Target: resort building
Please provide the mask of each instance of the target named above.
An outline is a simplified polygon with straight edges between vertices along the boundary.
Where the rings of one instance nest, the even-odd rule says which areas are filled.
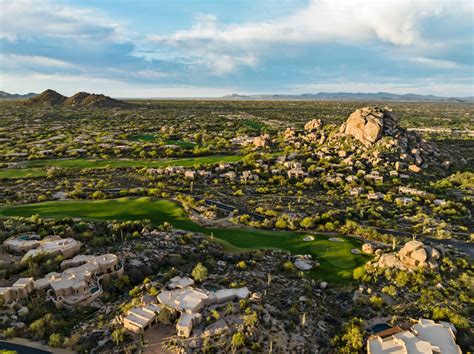
[[[48,236],[40,240],[38,235],[22,235],[7,239],[4,243],[5,248],[14,253],[24,254],[22,262],[26,261],[28,258],[36,256],[40,254],[61,254],[65,259],[70,258],[77,254],[80,250],[82,244],[78,241],[72,238],[66,238],[64,239],[58,236]]]
[[[410,331],[403,330],[399,327],[395,327],[378,333],[370,337],[367,342],[367,350],[368,354],[440,354],[462,354],[460,347],[456,343],[455,338],[456,329],[450,322],[441,322],[437,323],[428,319],[419,319],[418,323],[415,324]]]
[[[70,308],[78,306],[88,305],[103,293],[100,281],[111,276],[115,276],[119,277],[123,275],[123,266],[119,263],[116,255],[108,254],[99,256],[81,255],[77,256],[70,260],[63,261],[61,264],[62,273],[53,272],[48,274],[43,278],[35,280],[32,278],[20,278],[10,287],[4,288],[0,288],[0,296],[6,303],[28,298],[33,291],[36,295],[43,294],[55,304],[57,308],[65,307]]]
[[[123,324],[126,329],[131,331],[135,333],[143,333],[147,329],[151,327],[157,320],[157,316],[162,308],[162,304],[155,304],[151,303],[147,305],[142,307],[135,307],[131,309],[127,312],[127,316],[123,317]]]
[[[46,291],[48,296],[55,304],[57,308],[66,307],[82,306],[89,304],[103,293],[100,281],[111,276],[119,277],[123,275],[123,266],[119,263],[116,255],[112,254],[104,254],[106,255],[95,256],[79,255],[70,260],[62,261],[61,268],[64,269],[62,273],[50,273],[43,278],[39,279],[34,282],[34,289],[37,291]]]
[[[193,327],[201,322],[202,318],[200,311],[205,307],[214,304],[220,304],[238,299],[245,299],[250,296],[250,292],[247,287],[232,289],[223,289],[215,291],[209,291],[205,289],[194,288],[194,282],[191,278],[178,276],[171,279],[168,285],[168,290],[162,291],[157,297],[159,304],[149,304],[144,306],[131,309],[123,319],[123,324],[125,328],[135,333],[141,333],[156,322],[156,317],[159,313],[161,309],[165,307],[175,313],[179,312],[180,316],[176,324],[176,329],[178,336],[184,337],[188,337],[192,334]]]
[[[24,254],[30,250],[36,248],[40,246],[40,236],[36,234],[31,234],[27,235],[22,235],[8,238],[3,244],[6,250],[12,253]]]
[[[30,293],[34,290],[34,282],[33,278],[20,278],[10,287],[0,287],[0,298],[6,303],[13,301],[17,301],[28,298]]]

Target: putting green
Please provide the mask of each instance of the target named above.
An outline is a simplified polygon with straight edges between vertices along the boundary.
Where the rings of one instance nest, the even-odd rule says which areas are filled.
[[[329,241],[329,236],[321,235],[313,235],[315,239],[309,242],[302,239],[309,234],[297,232],[263,230],[239,227],[233,228],[205,228],[190,220],[182,207],[177,203],[169,200],[145,198],[124,198],[94,201],[85,200],[79,201],[74,200],[58,201],[12,206],[5,206],[0,208],[0,216],[30,216],[36,214],[46,217],[54,218],[75,217],[100,220],[128,220],[149,219],[154,225],[159,225],[166,221],[175,227],[180,229],[212,235],[214,240],[222,243],[230,249],[234,251],[256,249],[281,249],[289,251],[294,254],[310,254],[322,264],[310,271],[314,277],[332,282],[343,283],[351,280],[354,268],[363,265],[368,260],[365,256],[351,254],[350,249],[360,247],[360,241],[352,238],[341,237],[344,242],[337,243]]]
[[[191,158],[169,159],[150,160],[130,159],[90,159],[82,158],[60,159],[51,159],[30,161],[26,163],[27,168],[17,169],[6,169],[0,170],[0,178],[23,178],[42,177],[46,176],[46,168],[50,167],[73,168],[81,169],[86,168],[94,169],[111,168],[138,168],[142,167],[155,168],[174,166],[192,167],[197,164],[206,165],[210,165],[222,162],[232,163],[240,161],[243,157],[239,155],[215,155],[211,156],[204,156]]]

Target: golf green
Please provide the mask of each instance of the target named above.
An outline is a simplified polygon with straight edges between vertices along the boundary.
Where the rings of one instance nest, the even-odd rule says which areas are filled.
[[[139,159],[93,159],[81,158],[59,159],[33,160],[26,163],[27,168],[13,169],[4,169],[0,170],[0,179],[43,177],[46,176],[46,168],[51,167],[72,168],[81,169],[88,168],[92,169],[113,168],[141,168],[139,167],[156,168],[174,166],[192,167],[196,165],[210,165],[222,162],[232,163],[240,161],[243,157],[239,155],[214,155],[212,156],[203,156],[190,158],[170,159],[149,160]]]
[[[354,238],[341,237],[342,242],[333,242],[329,240],[329,236],[316,234],[313,241],[302,241],[307,234],[298,232],[263,230],[240,227],[232,228],[209,228],[203,227],[189,219],[183,208],[174,201],[144,197],[145,198],[124,198],[95,201],[84,200],[80,201],[72,200],[38,203],[26,205],[6,206],[0,208],[0,216],[29,216],[37,214],[43,217],[57,218],[72,217],[100,220],[129,220],[148,219],[155,225],[159,225],[166,221],[176,228],[210,235],[216,241],[220,242],[230,250],[234,251],[256,249],[279,249],[286,250],[294,254],[311,254],[321,265],[310,272],[315,277],[332,282],[343,283],[352,280],[352,273],[355,268],[363,265],[367,260],[366,256],[352,254],[350,249],[360,247],[360,242]]]

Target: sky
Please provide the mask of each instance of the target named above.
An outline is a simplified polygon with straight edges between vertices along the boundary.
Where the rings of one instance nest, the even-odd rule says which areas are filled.
[[[467,0],[175,0],[0,0],[0,90],[12,93],[40,92],[49,88],[68,96],[80,91],[102,93],[116,97],[213,97],[231,94],[259,94],[266,93],[295,94],[325,92],[378,92],[430,94],[445,96],[474,96],[474,2]]]

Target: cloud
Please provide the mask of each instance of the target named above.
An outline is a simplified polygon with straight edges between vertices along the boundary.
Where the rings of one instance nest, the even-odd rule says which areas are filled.
[[[176,17],[172,30],[160,28],[159,33],[147,33],[143,28],[154,28],[150,22],[136,29],[130,25],[141,20],[143,6],[135,13],[121,15],[121,22],[98,8],[84,7],[79,0],[60,1],[54,0],[0,0],[0,65],[5,78],[2,89],[18,88],[18,82],[25,86],[43,87],[40,80],[74,91],[94,87],[94,79],[99,83],[97,89],[117,96],[127,92],[125,83],[142,93],[150,93],[157,86],[194,95],[199,89],[205,90],[200,97],[228,87],[230,92],[281,92],[316,83],[334,83],[338,89],[345,83],[368,82],[386,88],[402,89],[396,83],[424,82],[416,87],[438,86],[456,89],[467,88],[464,84],[458,84],[456,79],[469,77],[472,85],[472,3],[467,0],[403,0],[310,0],[299,7],[288,1],[294,8],[286,13],[280,9],[276,18],[270,8],[279,2],[267,0],[268,15],[252,17],[266,20],[240,21],[240,13],[231,13],[225,1],[216,3],[216,14],[198,14],[189,21],[181,18],[182,7],[170,5],[165,13],[153,13],[153,22],[171,14]],[[99,2],[86,2],[103,9],[110,8]],[[329,90],[332,86],[307,86],[315,90],[319,87]]]
[[[33,55],[22,55],[7,53],[0,53],[0,61],[4,70],[16,70],[33,69],[37,69],[38,67],[45,68],[70,69],[76,67],[73,64],[60,60],[43,56]]]
[[[158,46],[168,46],[180,52],[190,53],[210,63],[209,67],[214,68],[217,74],[226,74],[240,66],[255,67],[256,63],[270,51],[276,47],[286,46],[292,51],[298,50],[298,47],[323,43],[334,43],[358,45],[372,45],[377,44],[389,46],[412,47],[424,47],[428,46],[422,34],[424,20],[436,17],[452,11],[452,3],[447,0],[407,0],[385,1],[349,0],[311,0],[307,6],[281,18],[265,22],[254,22],[239,24],[219,25],[217,17],[210,15],[198,15],[196,22],[190,29],[177,31],[169,35],[152,35],[148,38]],[[462,0],[458,5],[459,14],[463,11],[472,12],[472,7]]]
[[[444,60],[428,58],[424,57],[414,57],[408,59],[411,61],[422,65],[426,65],[434,68],[443,69],[451,69],[456,68],[459,66],[456,62],[448,60]]]
[[[12,41],[18,38],[33,38],[39,35],[46,37],[85,39],[92,40],[104,40],[104,38],[119,38],[121,35],[121,26],[89,9],[61,5],[57,2],[29,0],[0,0],[2,25],[0,29],[0,37],[6,38]]]

